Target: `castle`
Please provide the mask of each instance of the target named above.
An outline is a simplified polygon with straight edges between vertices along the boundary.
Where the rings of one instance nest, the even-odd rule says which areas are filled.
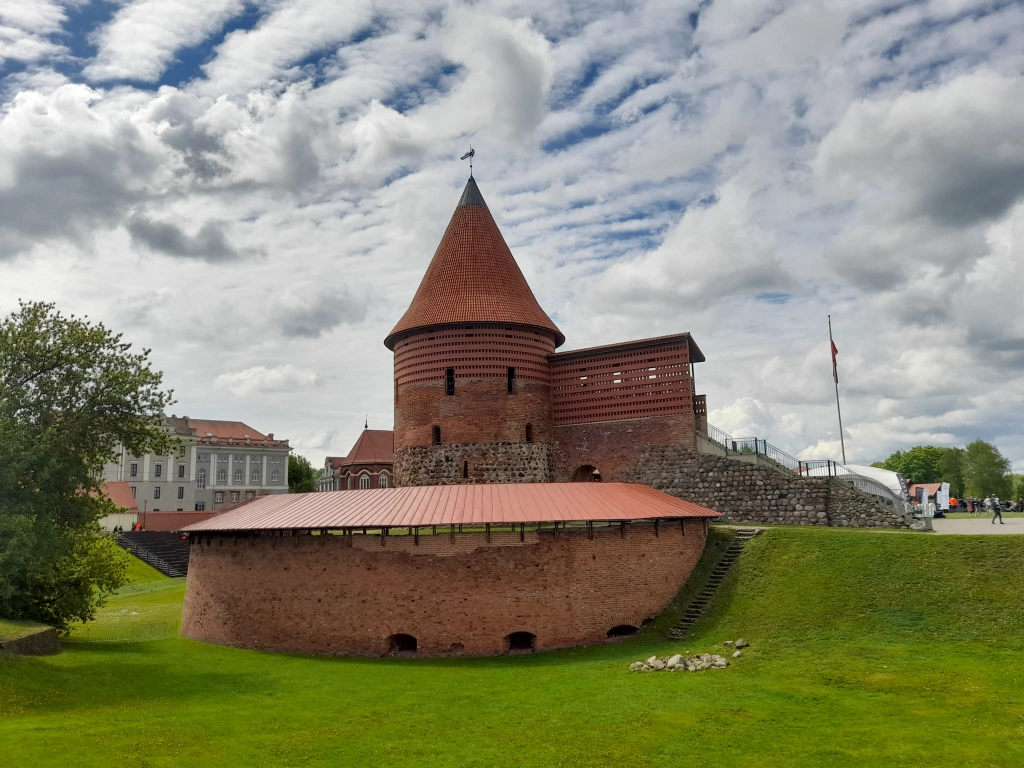
[[[698,437],[707,430],[705,398],[695,392],[693,365],[706,359],[688,333],[619,343],[558,353],[566,338],[537,302],[471,175],[443,237],[409,307],[383,343],[394,352],[394,436],[396,485],[624,480],[634,467],[640,446],[681,446],[695,451]]]

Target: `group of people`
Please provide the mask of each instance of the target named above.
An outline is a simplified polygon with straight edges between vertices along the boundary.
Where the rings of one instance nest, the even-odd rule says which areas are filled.
[[[950,500],[951,508],[964,510],[972,514],[983,513],[992,515],[992,522],[994,525],[997,518],[1002,525],[1002,512],[1017,512],[1024,511],[1024,499],[1003,501],[997,496],[988,496],[983,499],[972,498],[970,499]]]
[[[139,531],[143,529],[140,523],[136,522],[131,525],[131,531]],[[116,525],[113,530],[114,533],[118,533],[123,532],[123,525]]]

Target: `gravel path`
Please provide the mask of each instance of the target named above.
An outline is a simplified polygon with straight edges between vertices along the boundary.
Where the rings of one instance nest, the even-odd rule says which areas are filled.
[[[936,534],[943,535],[995,535],[1024,534],[1024,518],[1005,518],[1005,524],[1001,525],[996,521],[995,525],[991,524],[991,516],[974,519],[933,519],[932,523]]]

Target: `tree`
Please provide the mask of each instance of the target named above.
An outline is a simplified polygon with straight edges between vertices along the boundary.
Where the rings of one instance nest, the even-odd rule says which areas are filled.
[[[161,426],[163,409],[172,403],[171,392],[161,390],[162,374],[151,369],[148,349],[135,354],[119,335],[84,318],[64,317],[49,303],[20,303],[19,309],[0,321],[0,618],[41,620],[63,629],[72,621],[89,621],[108,593],[123,583],[127,559],[101,532],[97,520],[114,509],[102,492],[101,471],[121,444],[134,455],[168,452],[173,439]]]
[[[1013,498],[1020,500],[1020,499],[1024,499],[1024,475],[1020,474],[1011,475],[1013,486]]]
[[[950,483],[950,492],[953,497],[962,497],[965,489],[963,469],[964,457],[964,450],[959,448],[947,448],[939,461],[940,480]]]
[[[882,468],[897,472],[910,481],[920,483],[939,482],[945,480],[940,465],[943,458],[952,449],[933,446],[916,446],[906,451],[897,451],[881,464]]]
[[[289,458],[288,479],[290,493],[298,493],[311,492],[316,490],[317,473],[305,457],[290,454]]]
[[[1009,461],[1001,455],[997,448],[989,443],[981,440],[975,440],[965,447],[963,457],[963,474],[966,492],[968,496],[980,498],[992,495],[1008,498],[1012,490],[1009,472],[1011,466]]]

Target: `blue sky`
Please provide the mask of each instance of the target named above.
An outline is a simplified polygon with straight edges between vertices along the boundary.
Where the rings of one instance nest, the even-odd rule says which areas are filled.
[[[196,417],[238,419],[285,437],[312,460],[348,451],[368,413],[373,427],[391,426],[391,359],[381,341],[407,304],[451,214],[468,169],[457,158],[473,144],[478,182],[538,298],[574,347],[689,330],[709,358],[697,371],[715,425],[738,436],[758,435],[808,459],[838,456],[825,317],[834,316],[850,460],[868,462],[910,445],[992,439],[1024,471],[1024,320],[1016,310],[1024,287],[1024,8],[1020,3],[925,0],[918,2],[511,2],[131,0],[116,3],[7,0],[0,13],[0,312],[22,298],[54,300],[64,309],[100,318],[152,352],[180,400],[174,410]]]

